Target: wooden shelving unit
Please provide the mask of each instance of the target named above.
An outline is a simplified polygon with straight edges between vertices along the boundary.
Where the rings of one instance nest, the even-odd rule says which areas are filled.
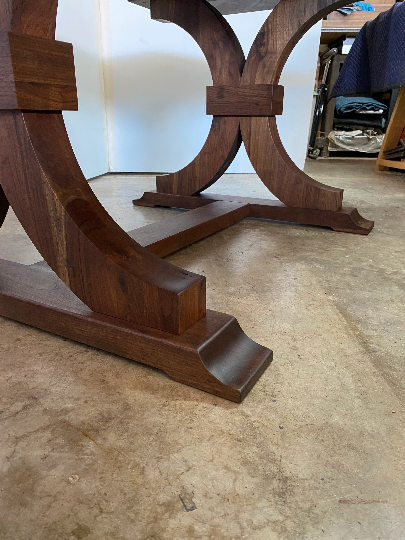
[[[405,160],[398,161],[386,159],[384,152],[395,148],[398,144],[401,136],[405,127],[405,86],[400,91],[386,134],[384,140],[379,156],[378,155],[375,171],[386,171],[390,168],[405,170]]]
[[[322,23],[322,30],[336,30],[338,29],[343,31],[348,30],[354,31],[362,28],[366,22],[373,20],[381,13],[388,10],[395,4],[395,0],[379,0],[379,3],[370,2],[374,7],[376,11],[361,11],[355,12],[349,15],[344,15],[337,11],[332,12]]]
[[[322,25],[321,44],[328,44],[336,40],[343,34],[347,37],[355,37],[364,25],[369,21],[373,20],[381,13],[388,10],[395,4],[395,0],[378,0],[378,2],[370,1],[370,2],[375,8],[375,12],[363,11],[356,12],[347,16],[335,11],[330,14],[323,20]]]

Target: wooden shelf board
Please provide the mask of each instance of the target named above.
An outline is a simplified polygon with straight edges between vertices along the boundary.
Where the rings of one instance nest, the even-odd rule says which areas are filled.
[[[400,161],[402,162],[397,161],[387,160],[381,159],[383,160],[378,160],[378,166],[383,167],[395,168],[398,169],[405,170],[405,161]]]

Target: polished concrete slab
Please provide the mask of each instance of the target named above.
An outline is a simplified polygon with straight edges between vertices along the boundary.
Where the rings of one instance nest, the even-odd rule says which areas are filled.
[[[404,448],[405,444],[404,414],[405,226],[405,175],[397,172],[373,174],[373,160],[329,160],[309,162],[306,170],[317,179],[346,189],[346,205],[358,206],[363,216],[376,221],[375,229],[368,238],[311,227],[247,220],[171,256],[168,261],[208,277],[208,308],[235,314],[248,336],[275,350],[275,361],[243,404],[236,405],[173,382],[158,371],[36,330],[5,319],[0,319],[1,404],[0,409],[0,540],[319,540],[404,540],[405,532]],[[153,187],[153,177],[116,176],[98,178],[90,183],[100,200],[121,226],[128,230],[177,214],[178,210],[133,208],[130,201]],[[41,260],[11,212],[0,232],[0,257],[28,264]],[[267,197],[266,189],[254,175],[226,175],[211,191]]]

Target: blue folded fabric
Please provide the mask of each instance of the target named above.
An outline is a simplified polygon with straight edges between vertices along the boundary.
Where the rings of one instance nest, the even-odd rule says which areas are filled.
[[[389,10],[380,14],[376,19],[367,23],[360,31],[344,63],[337,81],[331,93],[330,98],[336,97],[340,95],[352,96],[357,95],[367,95],[405,86],[405,56],[404,52],[405,32],[405,2],[398,2]]]
[[[354,3],[354,6],[358,6],[363,11],[375,11],[375,10],[374,6],[367,2],[363,1],[359,1]]]
[[[362,1],[358,1],[353,4],[353,6],[348,6],[336,9],[341,13],[347,15],[349,15],[354,12],[359,10],[356,8],[360,8],[363,11],[375,11],[375,10],[374,6],[367,2]]]
[[[364,109],[372,111],[377,111],[381,110],[386,111],[388,107],[384,104],[370,97],[345,97],[341,96],[336,98],[336,110],[339,115],[346,114],[354,113]]]

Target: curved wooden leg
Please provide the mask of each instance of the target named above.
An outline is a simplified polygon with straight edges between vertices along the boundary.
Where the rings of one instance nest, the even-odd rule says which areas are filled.
[[[164,20],[174,23],[190,34],[201,48],[206,58],[212,75],[214,86],[239,86],[245,59],[241,46],[235,34],[226,20],[214,7],[205,0],[187,0],[187,9],[185,9],[184,0],[151,0],[151,18],[157,20]],[[191,163],[181,170],[175,173],[157,177],[157,192],[182,195],[193,195],[206,189],[220,178],[228,168],[234,159],[241,145],[241,138],[238,118],[215,116],[207,139],[200,153]]]
[[[50,38],[54,37],[55,29],[54,30],[57,10],[58,0],[38,0],[30,5],[23,5],[21,2],[12,4],[8,1],[0,1],[0,31],[9,31],[13,29],[17,34],[26,34],[38,37],[46,38]],[[0,228],[4,222],[9,208],[9,203],[0,184]]]
[[[271,362],[272,352],[247,338],[233,317],[205,310],[205,278],[180,269],[163,261],[131,238],[113,221],[92,192],[76,160],[66,132],[61,112],[65,103],[71,111],[77,106],[72,49],[69,45],[53,41],[57,0],[0,0],[1,40],[3,47],[0,96],[0,224],[6,213],[9,201],[23,227],[54,273],[43,263],[30,267],[0,260],[0,315],[160,368],[175,380],[237,402],[242,400]]]
[[[241,118],[242,135],[250,160],[258,175],[269,190],[288,206],[321,210],[338,211],[342,208],[343,190],[326,186],[312,179],[299,169],[289,157],[279,137],[276,118]],[[345,0],[318,0],[310,2],[306,0],[282,0],[269,16],[259,33],[248,56],[242,78],[242,85],[268,84],[278,84],[284,66],[294,47],[311,26],[330,12],[345,4]]]
[[[119,228],[100,205],[83,177],[69,145],[61,114],[8,112],[0,114],[0,137],[9,144],[0,146],[1,180],[19,219],[46,260],[66,286],[50,270],[0,261],[0,315],[161,369],[175,380],[236,402],[241,402],[272,361],[272,352],[248,339],[232,316],[205,311],[205,279],[169,265],[143,248]],[[194,305],[187,297],[177,294],[178,304],[174,303],[167,293],[182,289],[196,293]],[[191,323],[198,308],[202,308],[197,321]]]
[[[3,112],[0,116],[0,137],[8,143],[1,145],[1,184],[15,213],[36,247],[49,265],[68,287],[93,311],[174,333],[182,333],[205,315],[205,278],[178,269],[152,255],[133,240],[115,223],[97,200],[82,173],[71,148],[61,113],[35,113]]]
[[[11,3],[7,0],[2,0],[0,3],[0,31],[7,31],[13,30],[19,34],[26,34],[43,38],[53,38],[55,33],[55,23],[57,10],[58,0],[39,0],[28,5],[23,5],[23,3]],[[0,184],[0,228],[4,222],[9,208],[9,203]]]
[[[3,101],[0,116],[0,135],[2,142],[0,154],[2,188],[15,213],[36,247],[49,265],[68,287],[89,307],[96,312],[180,335],[205,315],[205,278],[179,269],[154,256],[134,241],[113,221],[92,192],[76,160],[67,135],[61,113],[52,110],[58,85],[52,86],[52,80],[67,82],[66,91],[75,86],[71,48],[54,41],[57,0],[0,0],[3,29],[8,30],[2,37],[10,48],[10,56],[3,59],[4,69],[11,65],[14,73],[32,75],[32,66],[43,66],[32,85],[27,86],[27,79],[11,81],[10,89],[15,95],[15,104]],[[25,112],[3,109],[22,109],[19,99],[26,103],[27,92],[30,98],[30,109],[45,110],[50,112]],[[47,107],[43,107],[44,95],[48,97]]]
[[[237,52],[236,37],[224,48],[225,38],[219,44],[210,37],[205,19],[193,18],[180,0],[151,0],[152,17],[173,21],[190,33],[201,46],[213,73],[214,87],[207,94],[207,110],[224,115],[213,118],[223,126],[226,122],[240,125],[242,138],[253,166],[266,187],[286,206],[281,210],[269,201],[263,201],[262,217],[279,220],[324,226],[335,230],[360,234],[369,234],[373,227],[373,222],[362,218],[354,208],[342,208],[343,190],[325,185],[311,178],[298,168],[289,157],[280,139],[275,114],[281,114],[282,106],[280,99],[281,89],[278,85],[283,68],[293,49],[303,35],[318,21],[330,12],[346,4],[346,0],[282,0],[270,15],[257,36],[244,66],[240,85],[236,73],[229,80],[220,79],[216,69],[223,66],[221,58],[234,58]],[[206,199],[192,201],[186,196],[198,194],[218,179],[234,156],[236,151],[228,153],[233,140],[231,130],[228,136],[220,137],[221,127],[217,127],[218,137],[209,137],[202,152],[194,162],[178,173],[157,178],[157,193],[147,193],[133,204],[145,206],[174,206],[192,208],[208,204]],[[194,11],[199,6],[208,13],[206,0],[190,0]],[[215,23],[221,22],[220,29],[225,28],[228,35],[234,35],[217,14]],[[272,91],[274,101],[270,107],[269,98]],[[223,148],[223,158],[218,159],[218,152]],[[233,198],[232,202],[244,202],[240,198]],[[228,116],[236,111],[240,117]],[[226,164],[221,168],[224,157]]]
[[[241,118],[241,125],[243,139],[247,153],[254,168],[259,177],[269,190],[281,201],[288,206],[295,207],[334,211],[341,210],[344,190],[327,186],[311,178],[298,168],[290,158],[281,143],[277,128],[276,118]]]
[[[196,158],[184,168],[177,172],[156,177],[156,181],[157,191],[161,193],[181,195],[195,195],[203,191],[215,183],[226,171],[232,163],[236,156],[240,148],[242,141],[239,118],[222,117],[216,116],[213,120],[211,128],[207,139],[202,149]]]

